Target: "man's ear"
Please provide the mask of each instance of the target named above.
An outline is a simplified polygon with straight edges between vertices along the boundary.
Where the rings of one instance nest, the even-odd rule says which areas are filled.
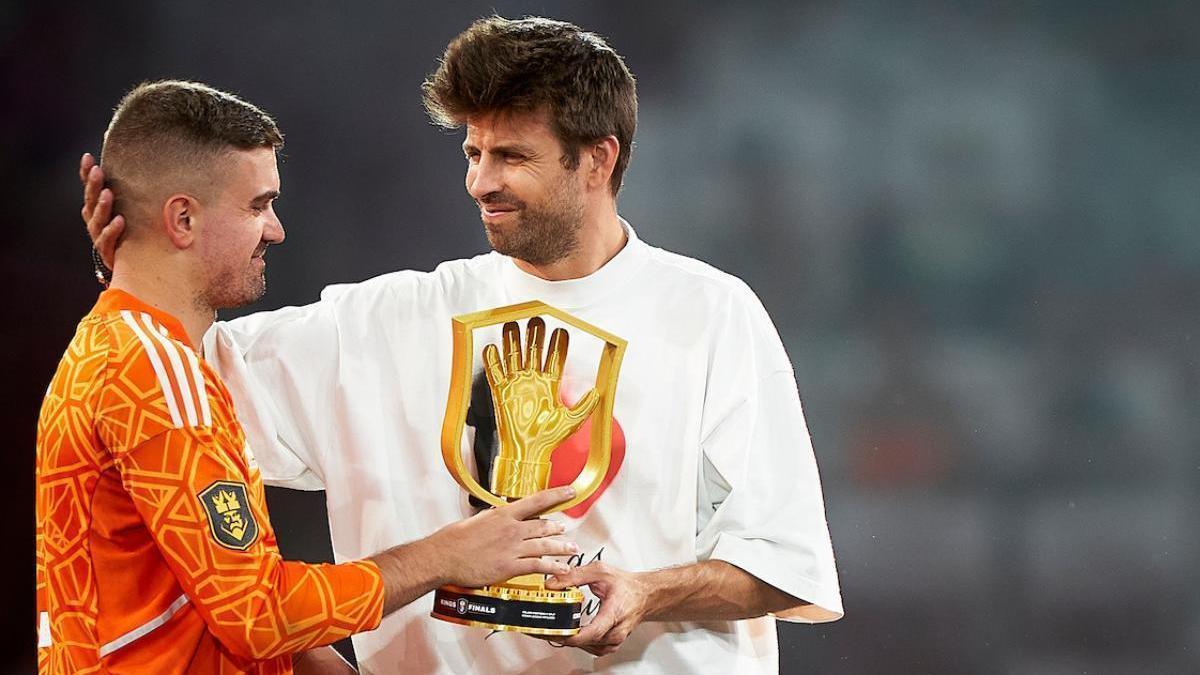
[[[611,177],[614,170],[620,148],[619,142],[615,136],[609,135],[583,149],[585,164],[588,170],[587,177],[587,184],[589,188],[596,189],[601,188],[608,189]]]
[[[163,206],[162,215],[162,226],[170,242],[179,249],[189,248],[195,241],[194,221],[199,207],[198,202],[192,197],[184,193],[178,193],[168,197]]]

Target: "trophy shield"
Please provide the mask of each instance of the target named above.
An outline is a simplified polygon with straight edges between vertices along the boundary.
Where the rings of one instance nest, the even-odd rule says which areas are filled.
[[[465,491],[485,503],[496,507],[546,488],[550,473],[550,457],[555,447],[588,419],[593,419],[586,464],[572,483],[576,496],[540,515],[568,509],[586,500],[599,488],[610,463],[614,396],[626,341],[545,303],[534,301],[453,317],[452,322],[453,347],[451,380],[441,439],[443,460],[452,476]],[[500,584],[478,588],[445,586],[436,590],[432,617],[456,624],[550,636],[567,636],[578,632],[584,594],[577,588],[546,590],[542,574],[519,576]],[[481,353],[496,415],[500,448],[492,466],[490,486],[483,487],[464,463],[462,441],[472,389],[476,330],[503,324],[502,348],[489,343]],[[545,346],[545,323],[542,317],[551,317],[570,329],[588,334],[603,343],[594,388],[570,409],[558,401],[558,385],[569,350],[568,328],[556,328]],[[520,322],[527,320],[525,342],[521,342]]]

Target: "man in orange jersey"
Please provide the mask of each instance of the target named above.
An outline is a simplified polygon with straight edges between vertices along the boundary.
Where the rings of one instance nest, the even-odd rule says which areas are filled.
[[[238,98],[192,82],[160,82],[138,86],[121,101],[106,134],[102,156],[109,183],[116,188],[126,231],[109,288],[80,323],[47,392],[39,421],[37,451],[37,592],[40,673],[285,673],[307,668],[312,672],[353,671],[324,645],[378,625],[382,616],[446,583],[481,586],[526,573],[566,573],[566,565],[540,556],[573,555],[574,545],[552,539],[562,526],[530,517],[570,497],[569,489],[551,490],[447,526],[428,537],[387,550],[367,559],[332,566],[282,561],[267,514],[260,474],[224,384],[195,350],[218,309],[252,302],[264,293],[264,250],[285,237],[272,205],[280,190],[275,154],[283,139],[271,117]],[[105,188],[98,199],[112,208],[113,193]]]

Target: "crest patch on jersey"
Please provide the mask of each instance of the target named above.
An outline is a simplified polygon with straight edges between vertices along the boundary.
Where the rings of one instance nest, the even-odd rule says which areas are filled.
[[[218,544],[229,549],[244,551],[257,540],[259,528],[250,508],[246,487],[244,483],[228,481],[217,481],[201,492],[198,496],[208,516],[211,531]]]

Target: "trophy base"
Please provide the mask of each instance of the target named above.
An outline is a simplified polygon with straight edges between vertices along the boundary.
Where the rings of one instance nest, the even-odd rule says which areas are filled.
[[[435,590],[434,607],[430,616],[448,622],[497,631],[514,631],[533,635],[554,636],[570,636],[579,632],[583,593],[574,587],[559,591],[545,589],[540,576],[531,584],[527,577],[520,577],[503,584],[474,588],[447,585]]]

